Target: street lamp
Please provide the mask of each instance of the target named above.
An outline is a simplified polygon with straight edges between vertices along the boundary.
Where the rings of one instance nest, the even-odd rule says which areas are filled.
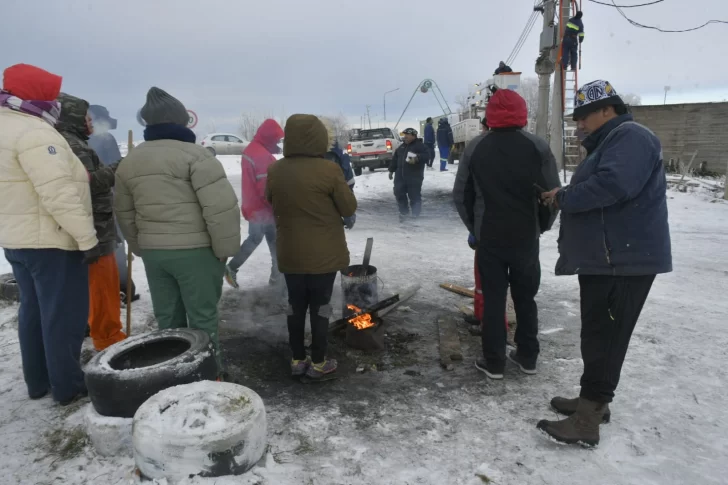
[[[666,105],[666,99],[668,91],[672,90],[670,86],[665,86],[664,90],[665,94],[664,96],[664,100],[663,104]]]
[[[397,88],[392,90],[391,90],[384,93],[383,98],[383,119],[386,124],[386,95],[399,90],[399,88]]]

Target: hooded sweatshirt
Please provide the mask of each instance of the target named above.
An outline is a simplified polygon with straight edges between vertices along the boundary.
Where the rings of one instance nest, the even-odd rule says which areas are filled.
[[[347,185],[340,167],[323,157],[329,147],[327,131],[323,123],[316,116],[299,114],[290,117],[285,125],[284,157],[271,165],[268,171],[267,200],[272,204],[277,228],[277,255],[280,272],[290,274],[323,274],[336,272],[349,266],[349,255],[342,218],[353,216],[357,207],[356,198]]]
[[[273,154],[279,152],[278,142],[283,138],[284,133],[278,122],[272,119],[267,119],[262,123],[252,141],[243,152],[241,161],[242,175],[242,202],[241,206],[242,214],[247,221],[255,223],[268,224],[273,223],[273,209],[265,197],[268,169],[276,160]]]

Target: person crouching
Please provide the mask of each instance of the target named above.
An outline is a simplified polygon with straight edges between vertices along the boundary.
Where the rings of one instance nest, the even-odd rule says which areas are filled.
[[[291,367],[293,376],[307,376],[316,380],[336,371],[336,360],[326,358],[329,318],[332,312],[330,302],[337,271],[349,266],[349,253],[345,238],[343,218],[351,217],[356,211],[357,201],[349,187],[339,166],[324,158],[329,146],[327,131],[321,120],[313,115],[297,114],[288,118],[284,131],[284,157],[269,167],[266,198],[272,205],[277,228],[277,253],[279,269],[284,275],[289,293],[289,305],[287,321],[292,354]],[[306,355],[305,340],[306,311],[310,311],[312,341],[310,358]]]

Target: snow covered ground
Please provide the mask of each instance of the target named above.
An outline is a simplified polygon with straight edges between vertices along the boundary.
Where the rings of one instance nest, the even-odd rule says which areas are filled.
[[[280,295],[272,294],[266,285],[271,259],[263,243],[240,272],[240,291],[226,288],[221,305],[225,357],[235,381],[255,389],[266,402],[270,451],[262,464],[244,477],[186,480],[184,484],[297,484],[449,484],[466,485],[485,484],[724,484],[728,475],[728,409],[725,405],[728,307],[728,255],[728,204],[697,188],[686,193],[668,192],[675,272],[658,277],[634,335],[613,408],[612,424],[602,427],[602,444],[595,450],[559,446],[546,439],[534,429],[539,418],[554,418],[547,401],[556,394],[575,395],[580,374],[578,285],[575,278],[555,278],[556,229],[542,239],[542,288],[538,297],[542,335],[542,353],[537,377],[523,376],[510,367],[503,382],[490,382],[473,368],[472,359],[479,353],[479,342],[462,327],[459,335],[466,358],[452,373],[440,369],[435,318],[456,312],[467,300],[437,288],[442,281],[472,287],[472,252],[466,244],[467,235],[454,210],[450,194],[455,172],[426,171],[423,217],[416,223],[400,224],[386,171],[358,176],[356,191],[360,204],[356,228],[346,233],[353,261],[360,261],[367,236],[376,239],[372,259],[385,286],[381,296],[418,282],[423,288],[404,308],[387,316],[388,350],[372,358],[332,342],[332,352],[343,364],[339,380],[311,387],[289,381],[286,372],[286,330]],[[85,401],[63,410],[49,400],[29,401],[23,381],[17,338],[17,305],[6,305],[0,308],[0,484],[136,484],[132,458],[107,459],[97,456],[86,440],[82,427]],[[143,297],[133,308],[133,333],[138,333],[154,327],[142,261],[134,261],[134,279]],[[237,191],[240,185],[239,157],[220,157]],[[376,362],[377,370],[357,374],[356,367],[369,367]],[[0,257],[0,274],[11,270]],[[340,291],[335,291],[334,304],[340,304]]]

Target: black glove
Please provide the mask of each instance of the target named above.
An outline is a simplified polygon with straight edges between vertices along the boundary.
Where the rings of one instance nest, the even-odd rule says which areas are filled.
[[[345,227],[350,230],[354,227],[356,220],[356,216],[355,214],[351,216],[343,218],[343,222]]]
[[[92,264],[98,261],[102,255],[101,247],[98,243],[97,245],[90,249],[84,252],[83,261],[84,264]]]
[[[471,249],[476,250],[477,248],[477,240],[473,234],[469,234],[468,239],[468,244]]]
[[[390,171],[389,174],[389,180],[393,180],[394,174],[394,173]]]

